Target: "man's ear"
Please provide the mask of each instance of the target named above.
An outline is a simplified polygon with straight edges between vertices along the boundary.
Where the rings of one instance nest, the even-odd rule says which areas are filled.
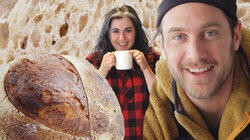
[[[241,44],[241,29],[242,25],[240,20],[238,20],[238,24],[237,25],[234,29],[234,34],[233,38],[234,44],[234,49],[236,52],[239,48],[240,42]]]

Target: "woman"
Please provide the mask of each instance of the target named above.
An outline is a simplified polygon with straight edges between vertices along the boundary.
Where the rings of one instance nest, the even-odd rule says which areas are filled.
[[[95,52],[87,56],[87,60],[95,66],[100,72],[108,81],[110,85],[113,89],[117,97],[121,107],[125,122],[125,139],[142,139],[142,130],[144,115],[148,105],[149,99],[149,91],[152,85],[154,78],[154,74],[152,70],[154,70],[156,61],[159,59],[159,54],[152,50],[148,45],[148,40],[143,29],[142,28],[142,24],[136,12],[132,7],[125,5],[113,9],[105,15],[105,19],[99,36],[98,43],[95,47]],[[114,66],[116,62],[115,60],[114,51],[119,51],[122,50],[129,50],[133,57],[134,61],[133,70],[117,70]]]

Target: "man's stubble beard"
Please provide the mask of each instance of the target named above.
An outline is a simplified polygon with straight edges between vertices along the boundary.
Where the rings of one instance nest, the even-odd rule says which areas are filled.
[[[204,79],[204,81],[201,81],[200,84],[207,84],[211,83],[209,87],[207,88],[200,89],[196,87],[188,87],[186,83],[183,80],[181,74],[176,72],[172,69],[169,67],[168,67],[170,71],[171,74],[175,80],[182,88],[186,93],[188,96],[197,99],[207,99],[211,97],[217,93],[226,82],[229,78],[232,72],[233,72],[234,64],[234,47],[233,41],[230,46],[230,56],[231,56],[229,61],[231,61],[230,64],[231,65],[226,65],[225,68],[214,76],[215,78],[215,82],[214,80],[212,84],[209,78],[208,79]],[[168,64],[168,59],[167,62]]]

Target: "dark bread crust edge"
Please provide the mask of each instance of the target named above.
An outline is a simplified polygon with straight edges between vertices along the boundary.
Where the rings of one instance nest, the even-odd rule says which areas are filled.
[[[91,134],[92,135],[91,139],[123,139],[125,133],[124,122],[120,107],[117,99],[112,89],[107,82],[93,66],[86,61],[83,61],[77,58],[69,56],[62,56],[71,62],[76,68],[82,79],[85,91],[88,95],[88,102],[96,106],[95,103],[100,101],[100,98],[95,100],[95,94],[91,95],[96,88],[98,88],[98,82],[97,80],[94,87],[90,87],[91,84],[85,84],[89,81],[85,81],[84,77],[86,74],[93,74],[94,77],[105,81],[104,86],[100,87],[99,91],[102,90],[108,90],[107,94],[109,99],[113,100],[104,101],[96,108],[90,105],[90,110],[93,109],[90,113],[91,123],[93,123],[90,128],[92,129]],[[19,111],[11,104],[6,96],[4,89],[3,82],[4,76],[7,72],[9,68],[16,63],[23,58],[28,58],[28,56],[23,56],[16,60],[13,61],[6,66],[0,70],[1,71],[0,76],[0,119],[0,138],[8,139],[13,138],[19,138],[30,139],[28,138],[37,139],[89,139],[91,138],[73,136],[65,133],[56,131],[49,128],[34,120],[29,118]],[[95,124],[101,124],[100,117],[104,115],[108,123],[105,125],[96,130],[92,130],[99,126]],[[9,128],[10,128],[16,125],[19,126],[18,129],[23,131],[14,135],[13,136]],[[91,73],[87,70],[81,69],[81,67],[85,67],[85,65],[88,65],[94,69]],[[99,111],[103,115],[99,115],[94,112]],[[36,127],[36,131],[30,131],[30,129]],[[21,120],[20,125],[17,125],[17,120]],[[117,113],[114,114],[110,113],[111,110]],[[13,123],[8,123],[10,119]],[[102,127],[103,131],[99,131]],[[103,93],[103,92],[98,92],[98,94]],[[23,117],[25,119],[19,119]],[[79,61],[81,64],[79,65]],[[33,135],[26,135],[31,134]],[[26,127],[22,126],[28,126]]]
[[[33,56],[27,55],[18,58],[4,66],[0,71],[0,138],[3,139],[34,139],[38,140],[49,139],[72,139],[76,140],[89,139],[91,139],[87,137],[83,137],[73,136],[69,134],[61,132],[51,129],[36,121],[26,116],[21,112],[17,110],[9,100],[5,92],[4,85],[4,78],[6,74],[10,67],[11,67],[22,60],[21,59],[32,57]]]

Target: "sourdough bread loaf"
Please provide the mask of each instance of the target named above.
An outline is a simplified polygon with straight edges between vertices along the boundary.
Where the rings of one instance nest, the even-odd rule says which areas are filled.
[[[35,56],[29,55],[15,60],[1,70],[0,80],[1,84],[0,97],[0,138],[7,139],[123,139],[124,133],[124,123],[123,118],[119,104],[115,95],[108,83],[98,72],[92,65],[75,57],[43,54]]]
[[[96,102],[99,103],[102,98],[94,98],[102,96],[95,95],[104,91],[107,88],[109,92],[108,84],[101,88],[98,85],[98,74],[94,79],[95,72],[89,72],[86,67],[90,65],[77,59],[78,57],[82,60],[92,51],[96,43],[98,34],[101,28],[105,13],[115,6],[119,6],[126,4],[133,6],[138,13],[143,25],[149,40],[154,36],[156,23],[156,14],[157,8],[161,0],[107,0],[51,0],[47,1],[41,0],[0,0],[0,60],[1,90],[0,98],[1,120],[0,124],[1,128],[0,135],[5,137],[12,137],[26,135],[22,137],[41,139],[47,137],[53,139],[83,138],[78,131],[82,131],[79,127],[72,130],[64,128],[60,128],[60,125],[51,126],[57,122],[48,121],[43,124],[39,119],[35,120],[25,115],[25,109],[28,106],[21,106],[23,112],[16,109],[17,105],[12,104],[5,92],[3,80],[4,76],[11,67],[19,62],[21,58],[28,54],[51,53],[59,55],[53,57],[66,59],[74,66],[74,70],[80,75],[86,98],[82,97],[82,101],[91,97],[87,104],[90,111],[88,115],[92,114],[96,119],[103,115],[94,116],[94,111],[106,111],[99,108],[92,107]],[[242,22],[243,27],[250,28],[250,4],[249,0],[237,0],[238,8],[238,14],[239,18]],[[48,102],[52,98],[40,99],[39,104],[30,105],[38,112],[47,111],[38,107],[45,106],[43,102]],[[85,120],[76,113],[75,118],[81,118],[82,124],[102,121],[103,119]],[[153,45],[154,49],[158,51],[161,44],[161,38],[159,35]],[[93,130],[97,125],[90,125],[92,131],[85,133],[89,135],[99,134],[99,129]],[[30,103],[28,99],[23,99],[18,102]],[[118,127],[112,127],[119,137]],[[113,105],[108,106],[110,109],[117,105],[115,99]],[[68,115],[72,116],[76,111],[72,110]],[[61,104],[68,110],[71,106]],[[66,121],[71,122],[77,121],[72,118]],[[65,77],[58,72],[53,74],[60,76]],[[76,100],[71,99],[70,102],[78,103]],[[85,105],[79,102],[77,107]],[[27,89],[20,89],[17,92],[25,91]],[[19,78],[26,75],[19,74]],[[51,114],[47,113],[47,120]],[[79,82],[78,88],[82,89]],[[13,89],[9,86],[10,93]],[[26,62],[28,67],[32,65]],[[36,81],[42,85],[42,81]],[[28,60],[34,59],[32,56]],[[38,93],[33,93],[35,97]],[[106,108],[102,104],[100,107]],[[33,114],[34,119],[37,114]],[[113,121],[118,120],[113,117]],[[64,110],[58,110],[60,113]],[[62,125],[66,127],[66,124],[60,124]],[[56,119],[61,117],[55,116]],[[30,116],[33,116],[30,111]],[[7,131],[9,135],[6,136]],[[84,72],[78,72],[82,70]],[[16,96],[20,96],[18,93]],[[114,114],[108,114],[111,116]],[[82,111],[80,108],[77,109]]]

